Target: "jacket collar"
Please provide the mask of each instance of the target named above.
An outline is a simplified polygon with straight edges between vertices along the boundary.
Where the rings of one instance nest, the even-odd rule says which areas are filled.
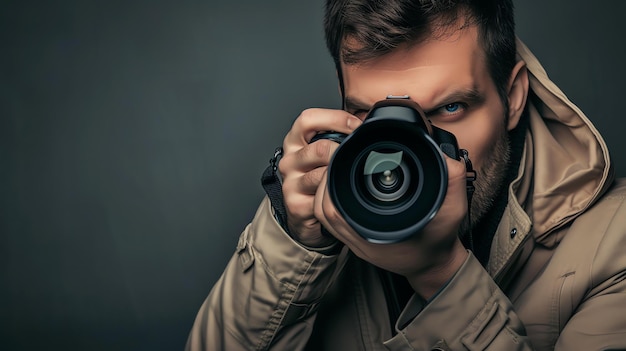
[[[607,146],[600,134],[583,112],[567,98],[563,92],[549,79],[543,67],[523,42],[517,39],[518,58],[526,63],[529,76],[529,93],[527,105],[530,120],[518,176],[510,185],[508,204],[494,237],[487,269],[497,280],[527,259],[535,243],[554,248],[562,238],[564,231],[558,231],[591,206],[607,189],[613,181],[614,174]]]

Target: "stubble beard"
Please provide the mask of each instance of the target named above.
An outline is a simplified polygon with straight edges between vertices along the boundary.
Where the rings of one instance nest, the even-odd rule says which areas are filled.
[[[489,153],[480,167],[477,171],[477,177],[474,182],[475,190],[472,198],[468,221],[465,220],[460,230],[461,235],[466,235],[470,230],[474,228],[481,219],[490,211],[499,192],[503,191],[507,191],[507,187],[503,184],[506,178],[509,166],[511,151],[510,139],[507,130],[503,127],[501,133],[497,138],[494,146]]]

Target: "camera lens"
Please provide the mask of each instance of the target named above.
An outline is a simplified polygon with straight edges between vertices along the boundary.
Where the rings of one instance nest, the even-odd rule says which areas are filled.
[[[414,123],[388,119],[365,121],[357,131],[347,137],[337,150],[329,167],[328,175],[330,196],[338,211],[359,234],[371,242],[382,243],[396,242],[407,238],[422,229],[434,216],[443,200],[447,186],[447,172],[445,162],[437,145],[424,129]]]
[[[389,211],[397,211],[411,199],[419,195],[420,171],[419,162],[405,146],[390,142],[374,143],[357,158],[357,165],[353,179],[356,179],[355,190],[362,205],[366,207],[371,211],[377,213],[389,213]]]

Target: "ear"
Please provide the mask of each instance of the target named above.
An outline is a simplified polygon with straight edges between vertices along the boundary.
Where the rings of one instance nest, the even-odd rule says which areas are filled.
[[[508,101],[509,105],[507,129],[510,131],[516,127],[520,119],[525,107],[527,99],[529,87],[528,72],[524,61],[519,60],[512,70],[508,86]]]

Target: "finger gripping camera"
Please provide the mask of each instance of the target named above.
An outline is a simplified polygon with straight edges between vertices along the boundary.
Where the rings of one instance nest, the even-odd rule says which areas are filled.
[[[376,243],[392,243],[404,240],[420,231],[437,213],[446,194],[448,182],[448,172],[443,153],[454,159],[460,158],[457,142],[454,135],[431,124],[418,104],[406,98],[390,98],[377,102],[372,108],[362,124],[350,135],[332,132],[318,133],[310,142],[322,139],[329,139],[340,143],[328,166],[328,190],[335,207],[351,227],[368,241]]]

